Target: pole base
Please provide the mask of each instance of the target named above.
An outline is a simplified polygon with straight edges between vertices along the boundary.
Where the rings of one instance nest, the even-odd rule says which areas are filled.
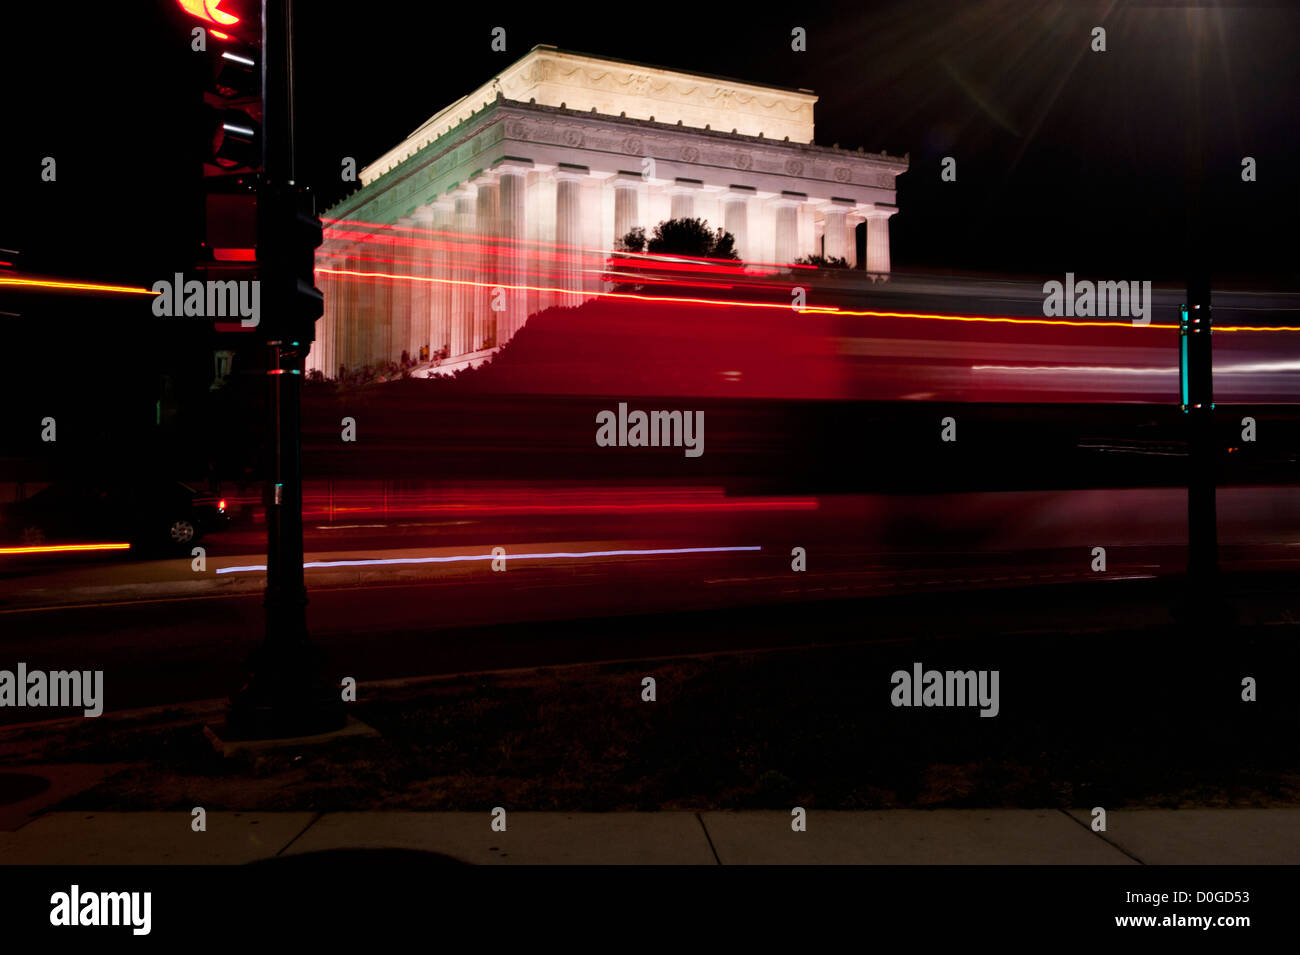
[[[262,649],[254,655],[253,670],[244,687],[231,698],[226,720],[227,738],[243,740],[294,738],[335,731],[343,727],[347,719],[340,686],[326,678],[321,670],[319,656],[308,646],[293,659],[274,659]]]

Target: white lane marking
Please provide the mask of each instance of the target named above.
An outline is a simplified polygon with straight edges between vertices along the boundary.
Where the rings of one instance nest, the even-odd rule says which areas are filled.
[[[641,556],[759,551],[762,546],[728,546],[724,547],[709,547],[581,552],[528,553],[507,554],[498,558],[513,561],[555,559],[575,559],[623,556]],[[459,555],[436,557],[304,562],[303,568],[359,567],[383,565],[401,565],[479,561],[491,561],[499,557],[489,554]],[[247,565],[220,568],[216,569],[216,574],[259,572],[267,571],[266,565]]]

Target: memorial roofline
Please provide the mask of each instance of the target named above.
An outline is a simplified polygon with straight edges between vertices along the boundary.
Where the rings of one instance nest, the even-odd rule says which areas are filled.
[[[664,65],[624,59],[562,48],[547,44],[538,44],[530,49],[529,54],[538,50],[545,50],[553,53],[590,59],[626,66],[672,73],[691,78],[705,79],[748,87],[817,96],[815,91],[808,89],[742,79],[742,78],[683,69]]]
[[[382,185],[392,177],[402,178],[414,169],[409,164],[418,159],[431,147],[448,138],[450,146],[476,134],[465,127],[481,124],[485,116],[502,107],[547,115],[560,115],[665,132],[687,132],[694,137],[706,137],[755,145],[771,146],[858,161],[891,168],[910,167],[910,153],[899,156],[856,149],[774,139],[769,137],[620,116],[509,99],[498,93],[497,99],[488,102],[441,136],[426,143],[376,177],[339,200],[328,212],[342,217],[355,208],[348,202],[366,192],[372,195],[386,187]],[[368,195],[358,205],[369,199]]]
[[[820,97],[813,91],[621,60],[615,57],[581,53],[540,43],[475,88],[433,113],[399,142],[367,166],[366,172],[377,167],[387,169],[410,146],[442,135],[449,124],[491,100],[498,91],[520,101],[534,95],[547,105],[577,101],[582,108],[597,105],[616,113],[624,108],[616,103],[626,99],[628,112],[643,117],[663,112],[673,120],[683,118],[696,129],[709,119],[708,112],[717,110],[716,93],[706,96],[700,93],[701,84],[717,88],[728,97],[739,96],[735,125],[751,133],[762,131],[773,137],[788,135],[795,141],[809,142],[814,139],[814,108]],[[676,91],[667,98],[660,96],[667,83]]]

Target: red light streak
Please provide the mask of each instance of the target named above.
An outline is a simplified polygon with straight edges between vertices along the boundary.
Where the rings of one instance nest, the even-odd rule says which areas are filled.
[[[761,303],[659,296],[649,296],[632,293],[621,293],[592,291],[578,292],[572,289],[546,286],[514,285],[496,282],[448,279],[377,272],[366,272],[342,269],[327,269],[318,267],[315,271],[324,274],[345,275],[362,278],[458,285],[487,288],[500,288],[517,291],[532,291],[562,295],[609,298],[675,304],[694,304],[716,306],[728,306],[790,310],[790,305],[782,303]],[[831,308],[804,308],[803,313],[809,312],[835,314],[838,310]]]
[[[1217,326],[1212,330],[1215,332],[1236,332],[1240,331],[1253,332],[1293,332],[1300,331],[1300,326]]]
[[[680,305],[689,304],[719,307],[792,310],[788,303],[755,302],[593,291],[575,292],[571,289],[545,286],[513,285],[496,282],[448,279],[380,272],[364,272],[355,270],[319,268],[315,270],[322,274],[344,275],[361,278],[457,285],[570,295],[579,295],[589,298],[607,298]],[[1085,321],[1027,318],[1008,316],[971,316],[930,313],[840,309],[832,306],[807,306],[796,311],[802,315],[814,314],[853,317],[901,318],[963,322],[1079,327],[1175,329],[1176,325],[1161,325],[1154,323],[1143,326],[1104,321]],[[1232,331],[1240,328],[1229,326],[1217,330]],[[1292,330],[1279,328],[1250,330]]]
[[[0,277],[0,285],[7,285],[40,289],[82,291],[96,291],[135,294],[155,295],[154,290],[136,287],[122,286],[93,283]]]
[[[451,257],[451,268],[473,269],[479,258],[509,255],[513,249],[491,243],[538,246],[533,257],[547,259],[553,263],[589,264],[585,257],[599,255],[610,263],[587,271],[616,276],[618,267],[644,259],[658,271],[714,274],[749,279],[756,273],[741,270],[733,260],[681,256],[659,257],[652,254],[620,252],[497,237],[488,243],[473,235],[446,231],[395,227],[387,224],[334,219],[323,221],[370,228],[393,235],[386,245],[447,252]],[[317,267],[318,273],[392,282],[420,282],[579,296],[586,298],[609,298],[670,304],[691,304],[735,308],[790,309],[789,303],[688,298],[588,290],[580,291],[553,286],[451,279],[384,272]],[[990,315],[971,315],[851,309],[810,305],[796,311],[802,315],[833,315],[849,317],[888,318],[1064,327],[1177,329],[1177,324],[1149,323],[1143,326],[1104,320],[1095,321]],[[731,283],[685,282],[668,277],[636,275],[639,284],[661,283],[702,288],[735,288]],[[326,232],[332,238],[366,244],[379,241],[374,233],[331,227]],[[1259,326],[1225,325],[1214,328],[1220,332],[1297,332],[1300,326]],[[413,256],[396,258],[359,256],[360,261],[393,264],[424,264],[424,259]],[[744,263],[744,269],[768,265],[817,271],[814,266],[767,263]],[[397,235],[405,232],[444,237],[451,241],[434,241]],[[557,273],[523,269],[525,275],[558,277]],[[341,255],[325,252],[322,259],[340,259]],[[785,289],[789,287],[765,283],[760,287]],[[555,250],[572,250],[576,255]]]
[[[550,505],[528,504],[450,504],[426,505],[391,502],[386,506],[378,498],[374,504],[358,503],[347,505],[335,504],[332,510],[337,515],[383,514],[398,515],[406,514],[441,515],[540,513],[565,514],[609,514],[632,513],[816,511],[820,507],[815,499],[788,498],[784,499],[742,499],[711,501],[691,501],[638,504],[566,504]],[[304,499],[304,513],[323,513],[330,509],[319,499]]]
[[[453,237],[461,240],[478,237],[451,231],[422,229],[348,219],[323,218],[322,222],[326,225],[326,238],[345,238],[349,241],[367,241],[374,238],[374,232],[379,231]],[[509,244],[541,246],[550,249],[560,249],[603,256],[616,255],[631,258],[639,257],[650,261],[659,266],[667,265],[663,257],[656,253],[640,253],[587,247],[535,240],[494,236],[492,240]],[[797,269],[818,272],[817,266],[787,263],[739,261],[721,258],[673,255],[666,258],[679,260],[689,268],[689,263],[718,263],[731,266],[733,271],[743,268]],[[354,226],[358,229],[337,229],[338,225]]]
[[[691,282],[680,278],[660,277],[638,275],[635,280],[642,284],[664,284],[676,287],[690,287],[720,289],[734,289],[734,284],[702,281]],[[356,255],[348,257],[366,263],[379,263],[393,265],[420,265],[420,260],[407,257],[395,258],[379,256]],[[475,271],[477,252],[470,252],[462,259],[454,260],[448,268]],[[525,275],[552,278],[559,278],[561,273],[529,268],[519,270]],[[482,287],[522,289],[530,286],[514,286],[500,283],[487,282],[478,284]],[[376,276],[374,281],[389,285],[383,278],[394,273],[376,272],[364,274]],[[423,277],[424,281],[447,284],[455,284],[456,280],[441,280]],[[315,272],[330,273],[330,269],[317,265]],[[400,273],[399,279],[415,280],[415,276]],[[328,254],[318,257],[322,259],[337,259],[342,257]],[[600,269],[601,274],[609,274],[607,270]],[[781,288],[785,286],[771,286]]]
[[[778,496],[728,497],[720,489],[706,488],[667,491],[661,488],[615,490],[596,488],[579,491],[467,491],[457,492],[457,500],[446,501],[444,491],[413,491],[401,492],[338,488],[331,493],[309,489],[303,498],[304,514],[313,520],[323,520],[331,514],[336,518],[366,516],[400,519],[415,517],[461,517],[524,514],[551,514],[696,513],[817,511],[820,506],[818,498],[806,496]],[[261,495],[249,495],[230,499],[260,512],[254,518],[261,521]]]
[[[0,555],[36,554],[97,551],[111,551],[130,550],[130,543],[94,543],[90,544],[40,545],[13,547],[0,547]]]

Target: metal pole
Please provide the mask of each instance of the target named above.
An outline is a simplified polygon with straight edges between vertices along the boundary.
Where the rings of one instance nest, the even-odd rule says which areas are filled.
[[[1192,289],[1189,282],[1189,303],[1182,308],[1180,331],[1180,360],[1183,378],[1182,409],[1187,416],[1188,460],[1188,580],[1194,594],[1209,596],[1217,585],[1217,485],[1212,366],[1212,314],[1208,302],[1208,288]]]
[[[264,601],[266,634],[247,684],[233,699],[229,720],[239,734],[261,736],[296,736],[336,729],[346,721],[336,684],[323,674],[323,660],[309,638],[306,619],[307,596],[303,568],[302,482],[300,437],[302,372],[311,341],[293,341],[273,331],[267,342],[269,462],[264,499],[267,531],[267,584]],[[259,207],[258,254],[262,286],[272,293],[264,298],[273,311],[292,306],[283,293],[292,269],[292,233],[286,211],[293,211],[294,191],[292,0],[262,0],[263,178]],[[287,326],[273,313],[262,327],[282,330]]]
[[[1188,543],[1186,608],[1191,622],[1198,625],[1220,621],[1225,607],[1219,591],[1217,540],[1217,451],[1215,439],[1212,366],[1211,245],[1212,229],[1207,225],[1206,138],[1201,119],[1201,75],[1193,74],[1191,81],[1192,114],[1187,124],[1188,183],[1183,252],[1187,270],[1187,297],[1181,318],[1180,342],[1183,383],[1182,409],[1187,416],[1188,482]]]

